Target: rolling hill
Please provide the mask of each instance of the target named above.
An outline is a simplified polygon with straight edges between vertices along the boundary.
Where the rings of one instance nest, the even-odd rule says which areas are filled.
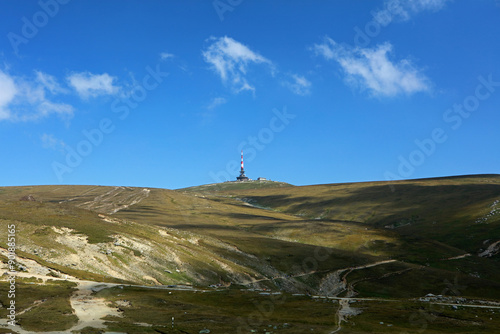
[[[93,292],[118,307],[121,299],[116,297],[120,289],[133,301],[139,293],[149,297],[147,287],[182,287],[217,292],[228,306],[262,298],[258,291],[269,291],[289,296],[288,302],[279,305],[287,310],[280,317],[282,331],[299,332],[305,322],[319,331],[334,328],[353,333],[372,322],[372,299],[399,301],[391,310],[407,320],[407,311],[422,307],[420,298],[430,294],[493,303],[500,298],[500,175],[475,175],[455,177],[387,182],[374,182],[297,186],[276,182],[231,182],[174,190],[147,188],[90,186],[41,186],[0,188],[0,229],[14,224],[16,228],[18,267],[25,281],[20,289],[26,289],[31,276],[34,281],[53,277],[55,284],[61,280],[107,282],[106,289]],[[108,329],[114,321],[120,323],[116,332],[129,327],[128,332],[153,332],[159,323],[151,313],[146,320],[140,320],[139,309],[123,306],[125,319],[109,318]],[[181,298],[175,302],[196,311],[198,322],[185,323],[186,329],[200,328],[203,319],[215,319],[215,312],[203,314],[200,310],[218,303],[210,293],[194,302],[191,291],[175,293]],[[306,319],[286,319],[285,313],[305,307],[313,310],[320,297],[327,301],[339,303],[328,315],[308,315]],[[428,311],[436,320],[431,323],[440,329],[449,317],[455,326],[472,314],[467,310],[454,318],[445,312]],[[45,310],[40,306],[19,315],[23,326],[31,327]],[[3,232],[0,236],[0,256],[3,272],[7,270],[7,236]],[[214,320],[222,333],[236,317],[227,307],[225,319]],[[366,303],[364,313],[349,312],[344,300]],[[401,320],[401,324],[381,331],[403,329],[410,325]],[[161,313],[162,306],[151,300],[151,309]],[[5,291],[0,291],[0,303],[8,305]],[[358,328],[347,321],[347,315],[355,316]],[[56,325],[47,324],[44,330],[58,330]],[[141,321],[152,324],[139,330]],[[251,313],[258,305],[244,310]],[[247,329],[263,327],[263,323]]]

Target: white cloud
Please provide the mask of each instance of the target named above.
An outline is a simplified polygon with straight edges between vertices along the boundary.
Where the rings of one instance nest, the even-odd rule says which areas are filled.
[[[392,45],[389,43],[385,43],[372,48],[354,48],[342,46],[338,44],[333,40],[327,37],[324,42],[313,46],[312,51],[328,60],[334,60],[339,63],[345,73],[347,82],[362,89],[366,89],[374,95],[381,96],[394,96],[400,94],[409,94],[430,90],[430,85],[428,78],[417,68],[408,59],[404,59],[397,62],[392,61],[388,58],[392,51]]]
[[[225,98],[221,97],[215,97],[217,98],[213,98],[207,107],[209,110],[213,109],[221,105],[226,103],[228,101]]]
[[[160,53],[160,59],[162,60],[166,60],[174,57],[174,55],[170,53],[165,52],[161,52],[163,53]]]
[[[62,117],[71,118],[73,115],[74,109],[72,105],[61,103],[56,103],[43,99],[38,105],[37,109],[38,113],[32,116],[28,116],[28,120],[33,118],[35,119],[48,116],[51,114],[56,114]]]
[[[246,90],[254,91],[255,89],[247,80],[247,71],[250,64],[268,64],[272,70],[273,65],[269,60],[240,43],[229,37],[225,36],[220,38],[211,38],[212,43],[207,49],[202,52],[205,61],[210,64],[212,68],[220,77],[223,82],[230,85],[237,93]]]
[[[304,77],[299,75],[293,74],[289,76],[291,80],[284,81],[283,84],[287,87],[295,94],[303,96],[308,95],[310,94],[311,82]]]
[[[115,78],[106,73],[102,74],[93,74],[89,72],[83,72],[79,73],[73,73],[67,77],[69,83],[77,92],[81,98],[86,99],[90,97],[96,97],[102,95],[112,95],[118,93],[120,89],[120,87],[114,85]]]
[[[9,75],[0,70],[0,120],[19,121],[28,121],[37,120],[48,116],[54,114],[67,119],[72,117],[74,110],[72,106],[67,104],[54,102],[47,98],[47,92],[61,91],[54,78],[40,72],[36,72],[37,78],[32,81],[27,81],[23,79]]]
[[[0,70],[0,121],[11,118],[11,112],[9,109],[9,105],[11,104],[18,92],[18,90],[14,81],[11,77]]]
[[[447,2],[452,0],[386,0],[383,5],[383,9],[377,11],[373,13],[374,18],[380,23],[386,25],[394,20],[407,21],[414,15],[424,11],[437,11],[443,8]]]
[[[50,116],[51,114],[55,114],[62,118],[67,119],[71,118],[74,112],[74,108],[70,104],[52,102],[47,96],[47,93],[54,95],[67,91],[60,87],[54,77],[40,72],[36,72],[37,78],[33,81],[28,81],[20,80],[18,85],[20,94],[17,104],[14,108],[17,111],[12,120],[23,121],[33,121]]]
[[[48,149],[57,150],[61,151],[66,145],[64,141],[58,139],[53,135],[44,133],[40,138],[42,143],[42,147]]]
[[[48,90],[53,94],[63,93],[67,93],[67,89],[61,87],[59,83],[57,81],[55,77],[40,71],[35,71],[36,75],[36,79],[42,86]]]
[[[447,2],[452,1],[450,0],[407,0],[406,4],[413,12],[417,13],[421,11],[428,10],[435,11],[439,10],[443,8]]]

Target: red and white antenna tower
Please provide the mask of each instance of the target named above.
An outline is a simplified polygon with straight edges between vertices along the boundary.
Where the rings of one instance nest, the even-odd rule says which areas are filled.
[[[250,178],[246,177],[244,169],[243,153],[243,149],[241,152],[241,167],[240,174],[237,178],[238,181],[243,181],[250,180],[248,179]]]
[[[243,151],[241,151],[241,171],[244,172],[244,166],[243,155]]]

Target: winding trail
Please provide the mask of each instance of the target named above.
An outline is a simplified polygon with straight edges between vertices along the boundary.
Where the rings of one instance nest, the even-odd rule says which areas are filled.
[[[450,258],[441,259],[444,261],[451,260],[455,260],[460,259],[471,256],[470,252],[465,254],[453,257],[448,257]]]
[[[331,334],[339,332],[342,328],[342,322],[346,322],[349,317],[357,315],[361,313],[361,310],[350,307],[351,300],[361,300],[358,298],[354,299],[349,297],[356,295],[352,284],[348,284],[347,277],[352,271],[357,270],[364,269],[384,264],[396,262],[396,260],[383,260],[368,264],[355,267],[351,267],[337,270],[329,275],[329,279],[321,290],[326,291],[328,290],[329,293],[334,293],[335,297],[324,296],[327,298],[338,299],[339,303],[339,307],[336,313],[337,323],[337,328],[329,333]],[[347,297],[336,297],[337,295],[347,290]]]
[[[92,296],[93,293],[106,288],[117,286],[123,284],[109,283],[104,283],[80,280],[76,278],[67,276],[69,278],[60,278],[35,274],[23,273],[17,273],[15,277],[24,277],[29,278],[33,277],[41,279],[44,283],[48,280],[63,281],[68,281],[77,283],[78,285],[75,291],[70,298],[70,303],[75,315],[79,318],[78,323],[69,329],[63,331],[35,332],[26,330],[17,324],[14,326],[8,325],[5,319],[0,320],[0,327],[14,331],[20,334],[59,334],[68,333],[76,330],[80,330],[86,327],[92,327],[100,329],[106,329],[105,320],[101,319],[108,315],[115,316],[120,316],[118,309],[108,306],[105,299]],[[33,305],[16,314],[17,316],[43,304],[43,301],[35,301]]]
[[[337,318],[337,322],[338,328],[333,331],[329,333],[332,334],[337,332],[341,330],[342,328],[341,326],[342,322],[347,322],[348,317],[357,315],[361,313],[361,311],[357,309],[353,308],[350,307],[350,298],[343,298],[339,299],[339,308],[336,314]]]
[[[140,202],[149,196],[151,190],[146,188],[142,189],[139,189],[127,187],[115,187],[107,192],[97,196],[92,200],[76,205],[79,207],[101,213],[109,214],[113,214],[121,210],[127,209],[129,207]]]
[[[41,279],[44,284],[47,280],[75,282],[77,285],[76,289],[70,298],[70,303],[75,315],[78,317],[78,322],[72,328],[62,331],[36,332],[26,330],[18,325],[12,326],[8,324],[6,319],[0,319],[0,328],[11,330],[21,334],[62,334],[80,330],[86,327],[91,327],[99,329],[106,329],[105,320],[101,320],[107,316],[113,316],[120,317],[121,315],[117,308],[111,307],[104,298],[98,298],[92,294],[104,289],[119,286],[126,286],[153,289],[193,291],[199,292],[212,291],[210,290],[196,289],[189,286],[154,286],[114,283],[107,283],[81,280],[71,276],[65,275],[65,278],[61,278],[36,274],[24,273],[17,273],[15,277],[34,278]],[[43,304],[43,301],[35,301],[31,306],[17,313],[19,315]]]

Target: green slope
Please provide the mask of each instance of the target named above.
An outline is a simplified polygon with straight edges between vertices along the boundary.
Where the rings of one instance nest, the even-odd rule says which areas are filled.
[[[342,323],[342,332],[349,333],[413,331],[416,317],[424,316],[428,333],[469,333],[490,332],[499,326],[490,309],[457,308],[424,302],[418,298],[431,293],[452,301],[459,297],[463,302],[474,303],[473,299],[500,300],[500,258],[497,245],[500,234],[500,175],[469,176],[392,182],[375,182],[305,186],[298,187],[279,183],[227,183],[177,190],[90,186],[44,186],[0,188],[0,229],[16,224],[19,268],[47,276],[69,275],[94,281],[127,282],[143,285],[192,284],[205,289],[212,284],[220,285],[219,289],[209,293],[157,291],[138,287],[105,289],[96,294],[123,308],[124,318],[109,317],[108,328],[120,332],[164,332],[169,330],[171,314],[179,321],[178,332],[199,331],[206,326],[224,333],[243,323],[245,330],[265,331],[270,326],[284,332],[297,333],[310,329],[332,332],[337,329],[342,302],[324,297],[354,297],[362,314],[356,316],[354,322]],[[47,303],[37,301],[36,297],[45,294],[52,288],[33,285],[35,278],[18,281],[20,297],[30,301],[19,305],[22,309],[34,307],[20,318],[26,327],[35,330],[58,330],[69,327],[76,321],[69,312],[67,299],[72,290],[65,290]],[[263,320],[259,324],[249,321],[271,299],[259,289],[283,292],[287,302],[274,305],[275,311],[260,315]],[[6,233],[0,233],[0,262],[6,263]],[[0,304],[7,305],[7,282],[0,282]],[[62,315],[68,320],[64,323],[40,322],[42,318],[51,319]],[[0,317],[5,318],[6,310],[2,307]],[[382,321],[392,325],[379,327]],[[293,297],[291,293],[307,294]]]
[[[77,246],[59,241],[54,255],[49,252],[55,238],[60,237],[62,227],[70,229],[63,236],[67,239],[74,235],[87,239],[88,245],[95,244],[103,255],[93,255],[99,264],[78,264],[70,268],[101,275],[105,273],[104,267],[110,266],[111,277],[145,283],[190,283],[206,285],[222,282],[247,285],[253,280],[259,280],[258,285],[279,288],[287,291],[319,293],[328,284],[339,284],[332,276],[336,271],[388,260],[396,260],[397,270],[385,264],[378,266],[380,277],[393,272],[404,271],[396,277],[402,282],[420,272],[442,281],[458,274],[470,279],[481,281],[482,286],[497,286],[500,281],[500,268],[497,254],[487,257],[476,256],[500,238],[500,217],[495,210],[494,202],[500,198],[500,176],[484,175],[391,182],[374,182],[293,187],[282,183],[231,182],[174,191],[170,190],[117,187],[68,186],[10,187],[0,189],[0,218],[3,224],[16,221],[23,226],[22,236],[26,241],[25,251],[31,258],[51,262],[73,255],[80,256]],[[405,294],[392,281],[384,295],[396,296]],[[415,296],[425,294],[429,286],[416,284],[411,293]],[[141,275],[124,275],[134,266],[138,267]],[[31,193],[37,202],[18,201]],[[479,289],[470,289],[469,294],[485,294]],[[447,260],[468,253],[472,256]],[[353,274],[363,273],[366,269],[356,269]]]

